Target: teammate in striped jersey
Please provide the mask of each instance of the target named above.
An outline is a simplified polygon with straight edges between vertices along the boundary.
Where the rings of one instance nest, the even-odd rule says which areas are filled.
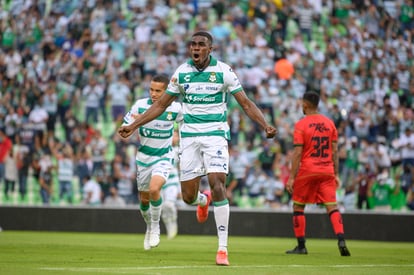
[[[197,220],[201,223],[206,222],[208,215],[208,207],[212,199],[214,208],[214,214],[218,237],[218,247],[216,258],[216,265],[229,265],[227,248],[228,240],[228,230],[230,211],[229,204],[226,194],[225,186],[229,163],[228,141],[230,137],[229,126],[227,122],[227,106],[229,94],[233,96],[245,112],[247,116],[263,128],[267,138],[272,138],[276,135],[277,129],[267,123],[262,112],[246,95],[236,75],[230,66],[218,60],[211,55],[213,48],[213,39],[210,33],[203,31],[198,31],[192,35],[189,48],[191,59],[177,68],[171,79],[166,92],[148,111],[132,123],[119,129],[118,133],[124,137],[128,137],[139,127],[159,116],[175,99],[181,95],[183,104],[183,123],[180,129],[180,177],[183,201],[191,205],[197,205]],[[205,175],[207,175],[211,192],[206,190],[203,194],[199,190],[200,179]]]
[[[147,226],[144,242],[144,249],[148,250],[159,245],[160,239],[160,220],[163,201],[161,194],[161,188],[166,182],[173,167],[174,155],[172,144],[174,129],[174,121],[180,122],[182,119],[181,106],[178,102],[174,102],[157,115],[155,119],[137,127],[140,141],[140,146],[136,155],[137,173],[137,183],[140,199],[140,211]],[[155,75],[150,84],[150,98],[138,99],[125,116],[123,125],[129,125],[149,110],[151,106],[155,104],[165,92],[169,81],[168,77],[163,75]]]

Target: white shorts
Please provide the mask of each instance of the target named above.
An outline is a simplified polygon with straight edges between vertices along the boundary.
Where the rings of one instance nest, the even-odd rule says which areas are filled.
[[[168,178],[171,170],[174,166],[168,161],[164,160],[158,162],[153,165],[147,167],[143,166],[137,166],[137,183],[138,191],[142,191],[147,192],[149,191],[149,184],[153,176],[157,175],[163,177],[166,182]]]
[[[180,180],[185,181],[193,179],[197,177],[206,175],[210,173],[223,173],[228,174],[229,161],[228,142],[224,137],[214,136],[203,136],[201,137],[188,137],[180,139]]]

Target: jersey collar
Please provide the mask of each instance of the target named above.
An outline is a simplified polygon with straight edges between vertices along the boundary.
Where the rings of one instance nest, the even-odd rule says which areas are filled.
[[[216,66],[217,64],[217,59],[210,55],[210,61],[209,66]],[[195,65],[192,59],[190,59],[186,62],[190,65],[194,67]]]

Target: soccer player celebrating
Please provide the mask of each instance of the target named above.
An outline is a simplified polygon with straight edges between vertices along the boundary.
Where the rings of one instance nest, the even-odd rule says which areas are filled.
[[[324,204],[328,213],[334,231],[338,239],[338,245],[341,256],[350,256],[350,253],[345,244],[343,224],[341,215],[337,208],[336,195],[336,190],[340,185],[340,181],[338,173],[338,161],[337,142],[338,134],[334,124],[329,118],[318,113],[319,94],[313,92],[306,92],[303,97],[302,106],[305,117],[300,120],[295,124],[293,137],[294,149],[290,176],[286,187],[288,192],[292,194],[293,208],[293,219],[294,233],[297,239],[298,245],[293,249],[285,252],[289,254],[307,254],[307,250],[305,244],[305,229],[306,223],[304,214],[305,206],[310,203]]]
[[[182,95],[184,120],[180,130],[180,177],[183,202],[192,205],[197,205],[197,219],[201,224],[208,219],[208,209],[211,199],[213,202],[214,214],[218,237],[218,250],[216,256],[216,265],[229,265],[227,247],[228,243],[229,203],[226,194],[225,186],[229,163],[228,141],[230,137],[229,126],[227,122],[227,93],[232,94],[250,119],[251,119],[263,128],[267,138],[273,138],[276,134],[276,129],[267,123],[262,112],[246,95],[236,75],[230,66],[218,60],[211,55],[213,48],[213,39],[210,33],[203,31],[198,31],[192,35],[189,48],[191,59],[177,68],[171,79],[166,93],[146,112],[131,124],[120,128],[118,132],[121,136],[126,137],[132,134],[135,129],[157,117],[181,94]],[[199,192],[200,179],[206,174],[211,191]]]
[[[181,105],[174,101],[164,112],[159,113],[154,120],[142,125],[139,129],[140,146],[136,155],[137,171],[137,183],[140,200],[140,210],[143,218],[147,226],[144,241],[144,249],[148,250],[159,245],[160,239],[160,220],[163,200],[161,194],[161,188],[166,182],[173,167],[174,155],[172,147],[172,143],[174,130],[174,121],[180,122],[182,120]],[[130,110],[124,117],[124,121],[123,125],[130,125],[160,99],[160,97],[164,94],[169,82],[168,77],[163,75],[155,75],[150,82],[150,98],[146,98],[137,100]]]

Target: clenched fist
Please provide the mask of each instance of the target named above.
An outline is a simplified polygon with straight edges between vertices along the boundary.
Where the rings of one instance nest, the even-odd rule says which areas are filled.
[[[271,126],[267,126],[265,129],[266,136],[267,138],[271,138],[275,137],[276,133],[277,135],[277,130],[276,128]]]
[[[119,135],[123,138],[127,138],[132,135],[135,130],[136,129],[133,129],[130,125],[126,125],[124,126],[120,126],[117,131]]]

